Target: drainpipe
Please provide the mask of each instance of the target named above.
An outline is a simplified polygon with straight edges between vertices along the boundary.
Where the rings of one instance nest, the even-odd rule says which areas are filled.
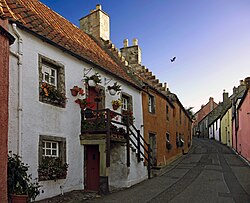
[[[17,152],[20,156],[22,153],[22,115],[22,68],[23,52],[22,47],[23,41],[19,32],[18,32],[16,24],[14,23],[12,26],[14,33],[15,34],[17,38],[18,48],[17,53],[16,53],[12,51],[11,52],[16,58],[17,56],[18,61],[17,66],[18,64],[18,110],[18,131],[17,148]]]

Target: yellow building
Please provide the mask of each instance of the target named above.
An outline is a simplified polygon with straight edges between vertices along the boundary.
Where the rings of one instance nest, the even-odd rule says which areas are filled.
[[[221,143],[226,144],[228,146],[232,147],[232,108],[230,104],[223,112],[223,113],[221,117]]]

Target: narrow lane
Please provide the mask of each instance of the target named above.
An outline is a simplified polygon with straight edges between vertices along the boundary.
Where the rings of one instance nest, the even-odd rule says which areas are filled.
[[[195,138],[193,141],[193,147],[189,154],[184,156],[166,168],[166,172],[161,176],[148,180],[128,189],[118,192],[90,201],[88,202],[153,202],[169,202],[173,203],[188,202],[203,202],[225,202],[229,203],[233,202],[240,203],[250,203],[250,167],[236,155],[227,147],[220,144],[213,140]]]

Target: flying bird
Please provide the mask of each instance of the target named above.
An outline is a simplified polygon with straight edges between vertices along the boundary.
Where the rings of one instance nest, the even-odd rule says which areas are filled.
[[[176,59],[176,57],[172,57],[174,58],[170,59],[171,62],[174,62]]]

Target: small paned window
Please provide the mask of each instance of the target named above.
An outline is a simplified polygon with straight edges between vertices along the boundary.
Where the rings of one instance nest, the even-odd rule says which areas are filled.
[[[166,107],[166,119],[169,120],[169,108],[167,104]]]
[[[64,66],[58,62],[55,61],[44,56],[39,55],[39,101],[43,102],[44,103],[51,104],[60,107],[64,107],[66,106],[65,85],[65,75]]]
[[[128,110],[128,98],[124,97],[122,97],[122,110]]]
[[[57,69],[54,68],[44,64],[42,64],[42,70],[43,82],[47,82],[45,83],[55,86],[56,89],[57,87]]]
[[[154,96],[150,95],[149,94],[148,101],[148,109],[150,113],[155,113],[155,100]]]
[[[42,146],[42,154],[43,156],[58,157],[59,155],[59,143],[57,142],[47,141],[43,141]]]

